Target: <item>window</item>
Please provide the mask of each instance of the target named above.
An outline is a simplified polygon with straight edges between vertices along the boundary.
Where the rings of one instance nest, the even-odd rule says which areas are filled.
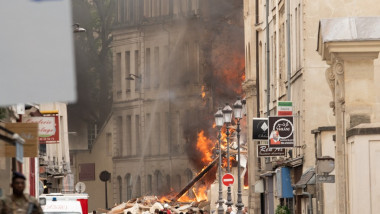
[[[176,176],[176,185],[177,183],[176,190],[179,192],[180,191],[182,187],[181,182],[181,177],[178,173]]]
[[[132,199],[132,188],[133,190],[132,181],[131,174],[129,173],[125,176],[126,186],[126,199],[128,200]]]
[[[106,136],[107,151],[107,155],[110,156],[112,155],[112,135],[111,133],[107,133]],[[41,143],[40,145],[42,145]]]
[[[132,154],[132,119],[131,115],[127,115],[126,120],[126,128],[127,140],[126,138],[127,144],[127,156],[131,156]]]
[[[155,128],[156,132],[155,136],[157,147],[157,151],[155,152],[159,155],[160,155],[161,145],[161,119],[160,114],[158,111],[155,116],[155,125],[156,123]]]
[[[186,169],[185,174],[187,179],[187,183],[191,183],[190,182],[193,178],[193,174],[191,170],[190,169]],[[186,194],[190,197],[193,197],[194,196],[192,191],[188,191],[188,194]]]
[[[137,50],[135,50],[135,60],[134,64],[135,68],[135,75],[140,76],[140,60],[139,51]],[[134,81],[135,85],[135,91],[139,91],[140,89],[140,81]]]
[[[135,198],[141,197],[141,180],[140,176],[137,177],[136,188],[136,194]]]
[[[126,51],[128,52],[125,52],[125,61],[126,73],[125,73],[127,78],[128,77],[131,73],[130,66],[131,68],[130,59],[130,51]],[[126,91],[129,92],[131,91],[131,86],[130,88],[131,81],[127,79],[126,80]]]
[[[117,178],[119,190],[119,203],[123,202],[122,201],[122,179],[119,175]]]
[[[169,174],[167,174],[166,177],[166,186],[168,188],[166,188],[168,192],[171,188],[171,179]]]
[[[96,137],[98,133],[98,128],[97,124],[93,122],[89,122],[88,124],[87,122],[87,138],[88,148],[92,148],[93,143],[94,144]],[[61,121],[63,121],[62,119]]]
[[[156,195],[160,195],[162,190],[163,190],[162,187],[163,187],[162,184],[163,184],[162,179],[162,175],[160,171],[158,170],[156,170],[155,173],[155,193]]]
[[[115,87],[117,88],[115,88],[117,92],[117,97],[120,98],[121,94],[121,53],[117,53],[116,56],[116,68],[115,73],[116,71],[115,76]]]
[[[154,87],[157,88],[159,87],[160,73],[161,69],[159,59],[159,47],[155,47],[154,52],[154,61],[155,73],[154,77],[155,75],[154,82]]]
[[[121,156],[123,155],[123,131],[122,127],[123,125],[122,120],[123,120],[121,116],[118,116],[117,119],[117,130],[118,142],[117,140],[118,144],[118,154],[116,155]]]
[[[149,89],[150,87],[151,71],[151,59],[150,48],[146,48],[146,52],[145,55],[146,53],[145,57],[146,55],[145,62],[145,88]]]
[[[142,149],[142,148],[140,140],[140,116],[138,115],[136,115],[135,118],[136,135],[136,148],[137,152],[136,150],[137,155],[141,155]]]
[[[118,0],[118,14],[117,19],[118,17],[118,22],[120,23],[124,22],[125,18],[125,0]]]
[[[95,180],[95,163],[82,163],[84,164],[79,164],[79,181],[91,181]]]
[[[147,148],[148,152],[147,150],[148,155],[152,155],[152,149],[151,134],[152,130],[151,115],[152,114],[148,113],[146,115],[146,121],[145,125],[146,123],[145,130],[145,137],[147,138],[146,141],[148,145],[144,148]]]
[[[147,194],[152,194],[152,175],[148,175],[147,178]]]
[[[135,16],[134,11],[135,11],[134,6],[134,1],[136,0],[128,0],[128,4],[126,5],[128,5],[127,8],[128,6],[127,11],[127,21],[129,22],[133,22],[134,20],[134,14]]]

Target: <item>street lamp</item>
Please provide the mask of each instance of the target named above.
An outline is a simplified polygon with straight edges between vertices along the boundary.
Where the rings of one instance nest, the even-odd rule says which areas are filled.
[[[218,178],[219,182],[219,194],[218,205],[219,203],[218,210],[218,214],[223,214],[224,212],[223,204],[222,191],[222,181],[221,176],[222,170],[221,165],[222,163],[221,158],[222,160],[221,153],[221,129],[224,123],[223,115],[222,110],[220,107],[217,112],[215,114],[215,120],[216,128],[218,129],[218,133],[219,151],[219,164],[218,166],[219,174]]]
[[[244,204],[242,202],[241,182],[240,173],[240,131],[240,119],[242,119],[242,113],[243,105],[241,100],[240,97],[239,97],[233,106],[234,108],[234,115],[237,120],[237,127],[236,132],[237,130],[238,157],[238,191],[237,196],[238,196],[236,205],[237,209],[238,209],[237,214],[241,214],[242,213],[242,209],[244,206]]]
[[[227,149],[227,172],[230,173],[230,162],[229,143],[229,126],[231,122],[232,116],[232,108],[226,102],[226,104],[222,111],[223,113],[224,121],[226,125],[226,131]],[[228,186],[227,196],[227,200],[226,205],[228,206],[232,206],[233,204],[231,196],[231,188],[232,187]]]

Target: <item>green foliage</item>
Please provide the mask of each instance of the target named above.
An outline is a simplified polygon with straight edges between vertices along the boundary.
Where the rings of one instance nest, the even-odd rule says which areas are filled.
[[[287,206],[284,206],[278,205],[276,209],[275,214],[290,214],[290,211]]]
[[[75,52],[77,79],[77,102],[68,106],[69,116],[77,118],[89,122],[97,122],[100,127],[109,113],[112,101],[112,59],[110,45],[112,41],[112,37],[111,33],[115,16],[115,0],[95,0],[91,1],[85,0],[77,0],[73,2],[73,23],[79,23],[81,27],[85,28],[87,32],[81,33],[75,33]]]
[[[6,108],[0,108],[0,119],[3,119],[7,117],[7,112]]]

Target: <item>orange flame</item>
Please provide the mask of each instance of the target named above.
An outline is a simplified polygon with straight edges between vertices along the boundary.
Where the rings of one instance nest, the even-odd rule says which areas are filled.
[[[208,200],[206,192],[207,190],[207,186],[202,186],[197,189],[197,191],[194,187],[193,190],[194,194],[198,202],[206,200]]]
[[[204,131],[202,130],[198,135],[197,145],[196,146],[199,151],[201,151],[202,155],[201,161],[204,163],[208,164],[209,163],[213,160],[212,157],[212,153],[213,141],[204,136]]]
[[[202,91],[201,94],[202,98],[205,98],[206,94],[205,90],[205,86],[202,86],[201,91]]]

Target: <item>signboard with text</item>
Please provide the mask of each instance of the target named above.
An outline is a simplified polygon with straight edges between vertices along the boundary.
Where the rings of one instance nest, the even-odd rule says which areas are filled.
[[[257,145],[257,156],[260,157],[270,157],[281,156],[285,156],[286,154],[286,149],[284,148],[272,148],[267,145]]]
[[[293,147],[294,145],[294,134],[293,117],[291,116],[270,116],[269,119],[269,134],[270,132],[268,143],[270,148],[271,147]]]
[[[292,108],[292,102],[290,101],[278,101],[278,104],[277,115],[280,116],[293,115]]]
[[[268,123],[268,119],[266,118],[253,118],[253,140],[268,140],[268,127],[269,129]]]
[[[23,117],[22,120],[23,123],[35,123],[39,124],[39,129],[38,134],[40,143],[46,144],[59,143],[59,123],[58,116],[47,116],[45,117]]]
[[[38,157],[38,124],[16,123],[6,123],[4,127],[20,135],[20,137],[24,139],[26,141],[23,145],[23,157]],[[16,146],[14,146],[9,144],[5,144],[4,153],[1,153],[0,152],[1,156],[4,154],[5,157],[16,157]],[[20,149],[19,152],[21,152]]]

